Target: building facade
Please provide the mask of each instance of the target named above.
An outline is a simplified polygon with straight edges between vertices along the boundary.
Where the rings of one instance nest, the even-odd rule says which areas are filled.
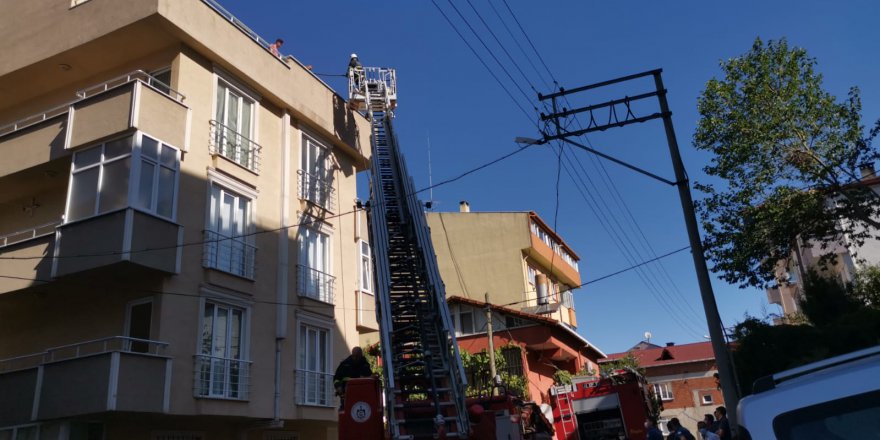
[[[212,0],[38,0],[4,3],[0,32],[6,48],[0,63],[0,285],[0,439],[36,439],[336,439],[336,406],[331,379],[334,367],[358,341],[359,311],[370,288],[364,257],[370,249],[356,207],[356,176],[370,161],[369,124],[335,92],[292,57],[274,56],[261,38]]]
[[[492,316],[493,335],[492,339],[495,349],[500,349],[509,375],[523,376],[526,381],[529,399],[539,403],[551,404],[549,391],[555,382],[554,375],[558,369],[574,374],[579,371],[598,371],[598,361],[605,357],[605,353],[569,327],[549,317],[523,312],[512,308],[490,304]],[[485,302],[454,296],[448,299],[451,314],[455,317],[457,339],[460,349],[469,353],[478,353],[489,348],[487,319]],[[468,378],[471,383],[478,382],[484,378]]]
[[[505,305],[514,309],[547,317],[576,329],[577,321],[572,291],[580,286],[581,280],[578,266],[579,256],[534,212],[471,212],[467,202],[462,202],[460,212],[430,212],[426,213],[442,279],[444,280],[447,296],[456,296],[484,301],[486,292],[492,304]]]
[[[638,361],[640,367],[644,368],[646,380],[652,385],[655,396],[663,403],[659,426],[667,436],[666,422],[676,416],[685,428],[689,429],[692,433],[696,433],[697,423],[702,420],[705,414],[712,414],[717,406],[724,405],[723,397],[715,377],[717,370],[711,342],[703,342],[679,345],[669,343],[664,347],[659,346],[643,341],[627,352],[610,354],[607,358],[599,360],[599,364],[610,362],[632,354]]]
[[[857,271],[867,266],[880,264],[880,240],[875,237],[867,239],[859,245],[846,236],[840,236],[824,242],[797,240],[797,248],[789,258],[778,262],[776,268],[777,284],[766,289],[768,303],[778,305],[780,313],[776,314],[773,322],[777,324],[787,323],[801,314],[800,302],[804,299],[803,292],[805,275],[813,270],[824,276],[833,278],[844,284],[854,282]],[[863,166],[862,171],[862,180],[854,184],[866,187],[880,195],[880,177],[877,177],[873,166]],[[835,257],[829,261],[823,261],[822,257],[829,254]]]

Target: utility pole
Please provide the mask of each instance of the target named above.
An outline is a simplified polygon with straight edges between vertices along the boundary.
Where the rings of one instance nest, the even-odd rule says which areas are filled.
[[[496,371],[496,366],[493,337],[492,314],[491,308],[488,291],[485,295],[486,308],[485,308],[487,324],[488,348],[490,372],[493,396],[496,391],[495,387],[497,374]]]
[[[687,175],[680,154],[661,76],[662,70],[657,69],[568,90],[562,89],[546,96],[539,94],[539,100],[552,100],[553,114],[541,116],[542,120],[553,120],[556,130],[555,134],[544,133],[543,139],[534,143],[544,144],[556,140],[560,140],[668,185],[677,187],[683,212],[696,274],[725,402],[732,428],[736,430],[736,408],[739,400],[733,367],[706,263]],[[577,142],[570,138],[590,133],[648,121],[662,118],[676,180],[671,181]],[[568,95],[650,76],[654,78],[655,91],[626,97],[580,108],[558,110],[558,99]],[[636,116],[632,103],[657,96],[661,111],[642,116]],[[575,116],[584,112],[589,118],[588,127],[569,132],[559,127],[569,125],[560,123],[560,119]],[[597,121],[596,117],[600,110],[603,114]],[[607,110],[607,123],[603,113]]]

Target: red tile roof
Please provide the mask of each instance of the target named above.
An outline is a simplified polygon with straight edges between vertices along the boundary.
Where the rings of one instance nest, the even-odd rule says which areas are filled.
[[[714,353],[710,342],[695,343],[654,348],[639,350],[634,350],[627,352],[610,354],[604,359],[599,360],[599,363],[604,363],[625,357],[628,353],[632,353],[636,357],[639,362],[640,366],[645,368],[658,366],[710,360],[714,360]]]

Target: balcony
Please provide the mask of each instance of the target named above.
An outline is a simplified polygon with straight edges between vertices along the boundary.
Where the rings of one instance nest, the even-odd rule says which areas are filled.
[[[305,297],[329,304],[333,304],[334,300],[334,291],[335,277],[331,275],[304,265],[297,265],[298,285],[298,296]]]
[[[233,400],[249,400],[249,375],[251,362],[245,360],[219,357],[207,355],[195,355],[194,360],[194,396],[201,398],[226,399]]]
[[[44,352],[0,361],[0,396],[0,427],[40,420],[61,418],[112,411],[163,413],[169,410],[171,359],[163,355],[168,343],[118,336],[105,338],[52,348]]]
[[[333,373],[318,372],[299,369],[295,371],[296,387],[296,403],[300,405],[330,407],[334,407],[335,405],[333,378]]]
[[[55,257],[53,276],[57,277],[105,266],[126,262],[134,265],[167,273],[178,273],[183,231],[182,225],[130,207],[63,224],[58,227],[56,236]]]
[[[261,146],[252,140],[239,133],[227,126],[215,120],[210,120],[210,126],[209,149],[210,154],[215,157],[219,156],[225,158],[254,173],[259,173]]]
[[[204,230],[203,267],[215,269],[252,280],[255,279],[255,256],[257,248],[248,242],[248,236],[234,237],[224,235],[214,231]]]
[[[298,170],[298,185],[299,197],[318,206],[331,212],[336,212],[335,195],[335,190],[332,185],[332,179],[326,176],[321,176],[309,173],[302,170]]]
[[[70,149],[88,144],[133,128],[139,128],[170,144],[186,147],[186,131],[189,109],[183,102],[185,97],[146,73],[138,70],[79,91],[73,101],[24,118],[0,127],[0,153],[5,157],[16,157],[14,161],[0,162],[0,176],[8,175],[70,154]]]

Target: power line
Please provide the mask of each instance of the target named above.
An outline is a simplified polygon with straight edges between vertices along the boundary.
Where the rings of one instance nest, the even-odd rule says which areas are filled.
[[[516,16],[508,4],[507,0],[503,0],[504,3],[511,16],[513,17],[517,25],[525,37],[531,47],[547,71],[550,76],[551,80],[556,84],[558,84],[552,73],[540,53],[536,48],[532,41]]]
[[[507,88],[489,67],[472,46],[465,38],[444,11],[440,7],[435,0],[431,0],[434,5],[460,38],[472,52],[477,59],[505,92],[508,96],[526,117],[536,125],[532,117],[513,96]]]
[[[314,220],[304,221],[299,223],[272,229],[255,231],[250,233],[213,240],[203,240],[175,245],[131,250],[126,252],[120,251],[115,251],[103,253],[85,254],[58,256],[34,256],[16,257],[0,256],[0,260],[22,260],[75,258],[100,257],[175,249],[185,247],[201,245],[242,238],[286,230],[295,227],[313,224],[363,211],[362,207],[338,214],[318,218],[314,216]],[[405,195],[407,197],[444,185],[457,181],[467,176],[504,160],[523,151],[533,145],[527,145],[462,173],[457,176],[440,182]]]

